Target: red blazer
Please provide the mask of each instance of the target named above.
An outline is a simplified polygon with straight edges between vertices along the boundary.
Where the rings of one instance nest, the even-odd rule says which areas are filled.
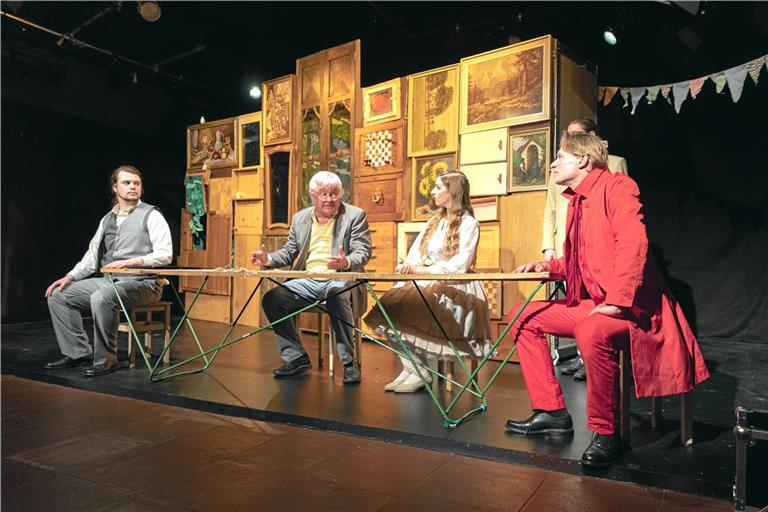
[[[648,243],[638,188],[633,179],[621,174],[613,174],[604,169],[597,168],[592,170],[576,189],[576,193],[582,195],[582,236],[584,240],[583,260],[594,279],[605,293],[605,303],[628,308],[627,316],[630,321],[630,345],[637,398],[683,393],[709,377],[698,343],[679,305],[672,295],[648,249]],[[552,273],[565,274],[565,256],[551,262]],[[569,203],[567,218],[567,231],[571,228],[573,212]],[[563,195],[570,198],[575,193],[567,188]]]

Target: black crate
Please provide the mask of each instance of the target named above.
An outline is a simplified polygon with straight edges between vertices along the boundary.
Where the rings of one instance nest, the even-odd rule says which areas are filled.
[[[735,409],[737,422],[734,431],[736,439],[736,472],[734,490],[735,510],[745,510],[749,507],[761,508],[768,505],[768,485],[766,485],[766,475],[768,475],[768,411],[755,410],[739,406]]]

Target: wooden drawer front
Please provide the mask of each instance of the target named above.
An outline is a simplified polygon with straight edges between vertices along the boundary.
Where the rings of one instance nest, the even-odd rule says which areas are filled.
[[[494,162],[505,162],[507,159],[507,140],[508,142],[507,128],[501,128],[492,130],[485,131],[466,134],[461,135],[460,154],[460,165]]]
[[[396,249],[396,223],[392,222],[373,222],[369,224],[372,244],[372,257],[375,256],[380,258],[378,253],[382,253]]]
[[[264,201],[259,200],[253,201],[234,201],[235,217],[235,225],[234,230],[237,235],[261,235],[263,232]]]
[[[372,222],[402,220],[404,217],[403,188],[402,184],[403,178],[402,174],[392,174],[384,176],[358,179],[355,185],[354,204],[366,211],[368,220]]]
[[[507,191],[507,166],[505,162],[462,165],[461,170],[467,177],[470,183],[470,195],[474,197],[478,196],[505,195]]]
[[[235,169],[233,172],[232,183],[232,196],[235,200],[240,199],[264,199],[264,169],[259,167],[245,170]]]
[[[405,150],[406,141],[405,134],[404,121],[399,120],[368,127],[355,129],[355,156],[356,160],[355,175],[361,177],[395,173],[400,173],[404,172]]]
[[[500,227],[499,223],[482,223],[480,226],[480,232],[475,267],[478,268],[500,268]]]
[[[373,251],[371,258],[365,267],[366,272],[375,273],[393,273],[396,265],[396,248],[391,248],[389,249],[378,249]]]

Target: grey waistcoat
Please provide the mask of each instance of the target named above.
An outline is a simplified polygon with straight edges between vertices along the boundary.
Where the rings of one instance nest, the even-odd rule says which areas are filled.
[[[110,211],[102,218],[102,236],[98,253],[98,268],[114,261],[142,257],[152,252],[153,248],[149,235],[147,225],[149,214],[157,208],[147,203],[142,202],[131,212],[118,228],[116,221],[116,215]],[[147,276],[141,276],[121,274],[114,274],[115,280],[144,278]]]

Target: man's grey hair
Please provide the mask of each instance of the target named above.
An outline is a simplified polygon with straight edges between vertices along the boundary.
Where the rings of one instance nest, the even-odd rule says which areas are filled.
[[[341,193],[343,190],[343,186],[338,174],[322,170],[315,173],[310,180],[309,185],[309,190],[314,191],[321,186],[328,185],[337,186]]]

